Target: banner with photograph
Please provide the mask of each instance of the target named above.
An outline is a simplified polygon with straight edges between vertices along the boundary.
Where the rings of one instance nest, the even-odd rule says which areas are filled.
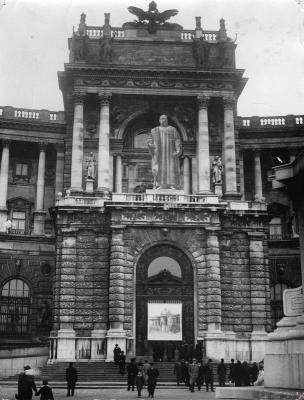
[[[148,340],[171,341],[182,341],[182,303],[148,303]]]

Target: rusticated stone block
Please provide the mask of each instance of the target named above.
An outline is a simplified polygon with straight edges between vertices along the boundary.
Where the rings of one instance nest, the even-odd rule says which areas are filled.
[[[109,322],[124,322],[124,320],[123,309],[117,308],[109,308]]]
[[[110,296],[109,298],[109,310],[119,309],[123,310],[124,308],[124,301],[120,299],[114,299],[112,300]]]
[[[122,284],[123,286],[124,277],[124,273],[112,273],[111,269],[110,272],[110,281],[116,281],[117,285],[121,285]]]
[[[115,301],[120,302],[124,303],[123,302],[124,300],[124,295],[123,293],[119,293],[115,292],[117,293],[109,293],[109,297],[110,303]]]
[[[109,289],[109,293],[111,296],[111,298],[113,294],[117,295],[121,294],[123,295],[125,290],[123,286],[110,286]]]

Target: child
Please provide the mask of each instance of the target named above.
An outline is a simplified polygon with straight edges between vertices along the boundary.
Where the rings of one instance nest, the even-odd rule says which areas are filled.
[[[52,389],[48,386],[48,382],[45,378],[42,383],[43,383],[43,385],[35,395],[35,396],[39,396],[40,394],[40,400],[54,400]]]
[[[138,393],[138,397],[141,397],[141,392],[143,388],[144,384],[145,386],[145,381],[142,371],[140,370],[137,375],[136,378],[136,385]]]

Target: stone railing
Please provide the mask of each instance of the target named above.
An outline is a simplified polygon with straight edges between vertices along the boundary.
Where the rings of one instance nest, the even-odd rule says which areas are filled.
[[[86,28],[86,32],[87,36],[91,39],[99,39],[103,37],[103,27],[93,26],[87,26]],[[125,38],[125,32],[124,28],[118,27],[111,27],[111,37],[120,39]],[[218,32],[216,31],[204,31],[203,33],[203,37],[204,37],[206,41],[214,42],[217,41]],[[195,30],[183,30],[181,33],[181,39],[184,41],[192,41],[195,36]]]
[[[133,193],[112,193],[112,202],[135,203],[145,202],[146,203],[160,203],[173,205],[184,204],[219,204],[219,197],[216,195],[197,195],[175,194],[163,194]]]
[[[9,119],[29,121],[38,121],[54,123],[60,123],[65,124],[65,113],[62,111],[57,112],[53,111],[43,110],[36,110],[30,109],[16,108],[9,106],[0,107],[0,119]]]
[[[288,127],[293,127],[297,126],[304,125],[304,115],[287,115],[285,116],[280,116],[260,117],[256,116],[245,118],[239,117],[239,128],[273,128],[285,126]]]

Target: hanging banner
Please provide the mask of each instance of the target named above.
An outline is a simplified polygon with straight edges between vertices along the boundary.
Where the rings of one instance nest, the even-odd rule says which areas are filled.
[[[148,303],[148,340],[159,341],[182,341],[182,303]]]

